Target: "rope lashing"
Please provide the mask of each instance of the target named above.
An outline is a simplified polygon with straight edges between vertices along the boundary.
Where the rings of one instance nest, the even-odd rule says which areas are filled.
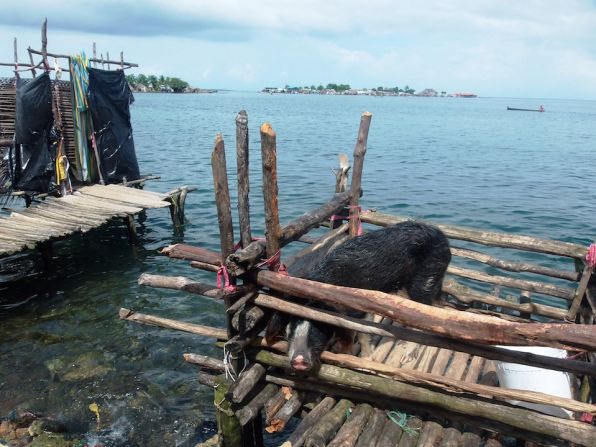
[[[596,243],[592,243],[588,248],[588,252],[585,259],[589,267],[592,269],[596,268]]]
[[[217,288],[222,289],[226,292],[231,293],[235,291],[236,289],[234,285],[230,283],[229,274],[226,267],[223,265],[217,270]]]
[[[388,411],[387,416],[391,421],[397,425],[407,434],[411,436],[416,435],[419,429],[411,427],[407,425],[408,420],[412,418],[405,413],[403,413],[396,411]]]
[[[287,268],[281,261],[281,251],[278,250],[274,255],[258,264],[255,266],[258,268],[268,267],[269,269],[278,273],[288,275]]]

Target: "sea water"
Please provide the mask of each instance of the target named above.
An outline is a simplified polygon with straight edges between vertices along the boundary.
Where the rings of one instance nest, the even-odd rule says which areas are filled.
[[[157,252],[166,245],[181,242],[218,250],[218,231],[210,163],[215,135],[221,133],[225,142],[235,221],[235,115],[244,108],[249,116],[252,234],[263,235],[259,126],[267,120],[277,133],[279,201],[282,224],[327,201],[333,193],[335,179],[331,170],[338,166],[338,153],[352,154],[362,111],[373,113],[362,179],[364,208],[481,229],[531,235],[587,245],[596,238],[596,191],[594,184],[596,137],[596,101],[494,98],[443,98],[283,95],[231,92],[204,95],[138,94],[131,109],[137,155],[142,173],[160,175],[162,180],[146,184],[148,190],[164,192],[185,184],[199,188],[187,196],[185,235],[175,235],[167,209],[148,211],[139,224],[139,243],[129,246],[123,223],[117,222],[55,244],[50,271],[42,272],[40,258],[34,253],[3,260],[9,271],[0,277],[0,407],[0,417],[14,410],[28,410],[64,419],[70,429],[86,437],[90,444],[139,446],[190,445],[213,431],[213,392],[197,383],[197,368],[182,361],[184,351],[221,357],[212,339],[120,321],[117,312],[122,307],[189,322],[223,327],[222,303],[180,292],[138,287],[139,274],[183,275],[213,283],[213,276],[190,268],[185,261],[172,261]],[[506,107],[535,108],[544,105],[545,113],[507,111]],[[99,428],[89,405],[96,402],[103,416]],[[1,281],[25,275],[16,288]],[[285,257],[297,250],[292,247],[283,251]]]

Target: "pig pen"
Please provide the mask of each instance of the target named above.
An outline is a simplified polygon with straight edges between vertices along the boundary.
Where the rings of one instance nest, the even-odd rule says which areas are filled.
[[[351,183],[348,189],[348,157],[340,157],[340,167],[336,172],[336,192],[330,201],[281,227],[278,211],[275,131],[266,123],[260,128],[266,223],[266,240],[254,240],[251,234],[248,195],[248,119],[244,110],[236,116],[240,243],[235,246],[223,139],[218,134],[211,158],[220,231],[220,253],[181,243],[164,248],[163,253],[173,259],[190,261],[191,266],[217,274],[217,286],[187,278],[142,274],[138,281],[141,285],[173,289],[224,301],[226,329],[214,328],[121,309],[120,319],[178,330],[216,339],[224,360],[186,352],[183,359],[200,367],[199,383],[213,387],[219,434],[204,445],[263,446],[267,436],[286,430],[284,446],[432,446],[569,445],[596,446],[596,427],[591,423],[596,407],[591,399],[596,368],[595,293],[588,286],[594,265],[594,247],[510,234],[488,232],[448,225],[435,224],[449,238],[453,257],[444,282],[441,302],[433,307],[407,299],[403,295],[317,283],[299,278],[301,272],[347,238],[357,237],[361,223],[385,227],[408,219],[372,211],[360,212],[361,178],[371,114],[363,113],[354,152]],[[374,350],[371,358],[362,358],[357,343],[351,355],[323,351],[321,368],[307,375],[290,375],[285,340],[268,345],[261,336],[273,310],[372,335]],[[544,393],[539,386],[526,389],[500,387],[497,367],[511,364],[562,372],[572,378],[569,396]],[[290,296],[344,306],[373,314],[373,319],[356,319],[295,303]],[[296,240],[308,246],[281,265],[280,249]],[[551,347],[568,354],[564,359],[541,354],[535,347]],[[319,226],[331,227],[326,235],[315,239],[306,233]],[[565,259],[572,267],[563,270],[552,259]],[[506,345],[530,347],[525,350],[507,349]],[[540,369],[533,382],[541,384]]]

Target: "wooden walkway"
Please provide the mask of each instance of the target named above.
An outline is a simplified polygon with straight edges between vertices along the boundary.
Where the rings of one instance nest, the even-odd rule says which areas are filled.
[[[27,249],[35,248],[38,244],[54,239],[67,237],[75,233],[84,233],[90,230],[101,226],[114,218],[129,218],[145,209],[170,207],[169,195],[137,189],[119,185],[94,185],[84,187],[78,190],[74,194],[59,198],[49,197],[42,202],[22,210],[12,212],[8,217],[0,218],[0,256],[6,256]]]

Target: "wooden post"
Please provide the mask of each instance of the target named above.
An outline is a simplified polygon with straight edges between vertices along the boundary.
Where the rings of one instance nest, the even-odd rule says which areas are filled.
[[[592,269],[586,262],[582,275],[581,279],[576,290],[573,298],[572,303],[566,317],[566,321],[574,322],[581,303],[586,291],[590,278],[592,274]]]
[[[30,47],[28,47],[28,52],[31,66],[33,67],[35,66],[32,53]],[[35,68],[32,68],[31,71],[34,78],[36,77],[36,72]]]
[[[124,60],[123,51],[121,51],[120,54],[120,69],[123,70],[124,70]]]
[[[236,141],[238,184],[238,207],[241,243],[242,248],[248,247],[252,240],[250,223],[249,204],[249,193],[250,189],[249,178],[249,158],[248,119],[246,111],[241,110],[236,117]]]
[[[106,60],[107,64],[107,69],[110,70],[110,56],[108,51],[106,54],[107,62]]]
[[[360,219],[358,205],[361,192],[361,181],[363,169],[364,156],[365,156],[368,135],[372,114],[368,112],[364,112],[361,117],[361,119],[357,142],[354,151],[354,165],[352,177],[351,189],[352,195],[350,205],[350,237],[354,237],[358,235]]]
[[[15,71],[14,69],[15,75],[15,79],[17,79],[19,78],[18,65],[18,59],[17,42],[17,38],[15,37],[13,41],[14,51],[14,59]]]
[[[263,177],[263,187],[266,225],[266,244],[267,242],[266,255],[268,259],[279,253],[280,245],[281,228],[279,224],[278,195],[276,155],[276,133],[271,127],[269,123],[264,123],[261,127],[260,131],[261,135],[261,142]]]
[[[103,54],[103,53],[100,54],[102,69],[105,69]]]
[[[42,28],[42,38],[41,36],[42,44],[42,55],[43,65],[46,72],[50,70],[50,67],[47,58],[47,18],[43,21]]]
[[[93,55],[94,63],[93,61],[94,67],[95,68],[97,68],[97,64],[96,59],[97,59],[96,50],[96,42],[93,42],[93,46],[92,51],[93,51]]]
[[[133,215],[128,214],[124,219],[124,221],[127,227],[127,233],[130,245],[131,244],[136,244],[138,240],[138,239],[135,222],[134,219],[134,215]]]
[[[223,447],[237,447],[243,445],[242,440],[242,427],[232,408],[231,402],[226,399],[226,394],[230,385],[230,381],[226,380],[225,375],[217,376],[216,383],[214,404],[216,408],[216,415],[220,444]]]

